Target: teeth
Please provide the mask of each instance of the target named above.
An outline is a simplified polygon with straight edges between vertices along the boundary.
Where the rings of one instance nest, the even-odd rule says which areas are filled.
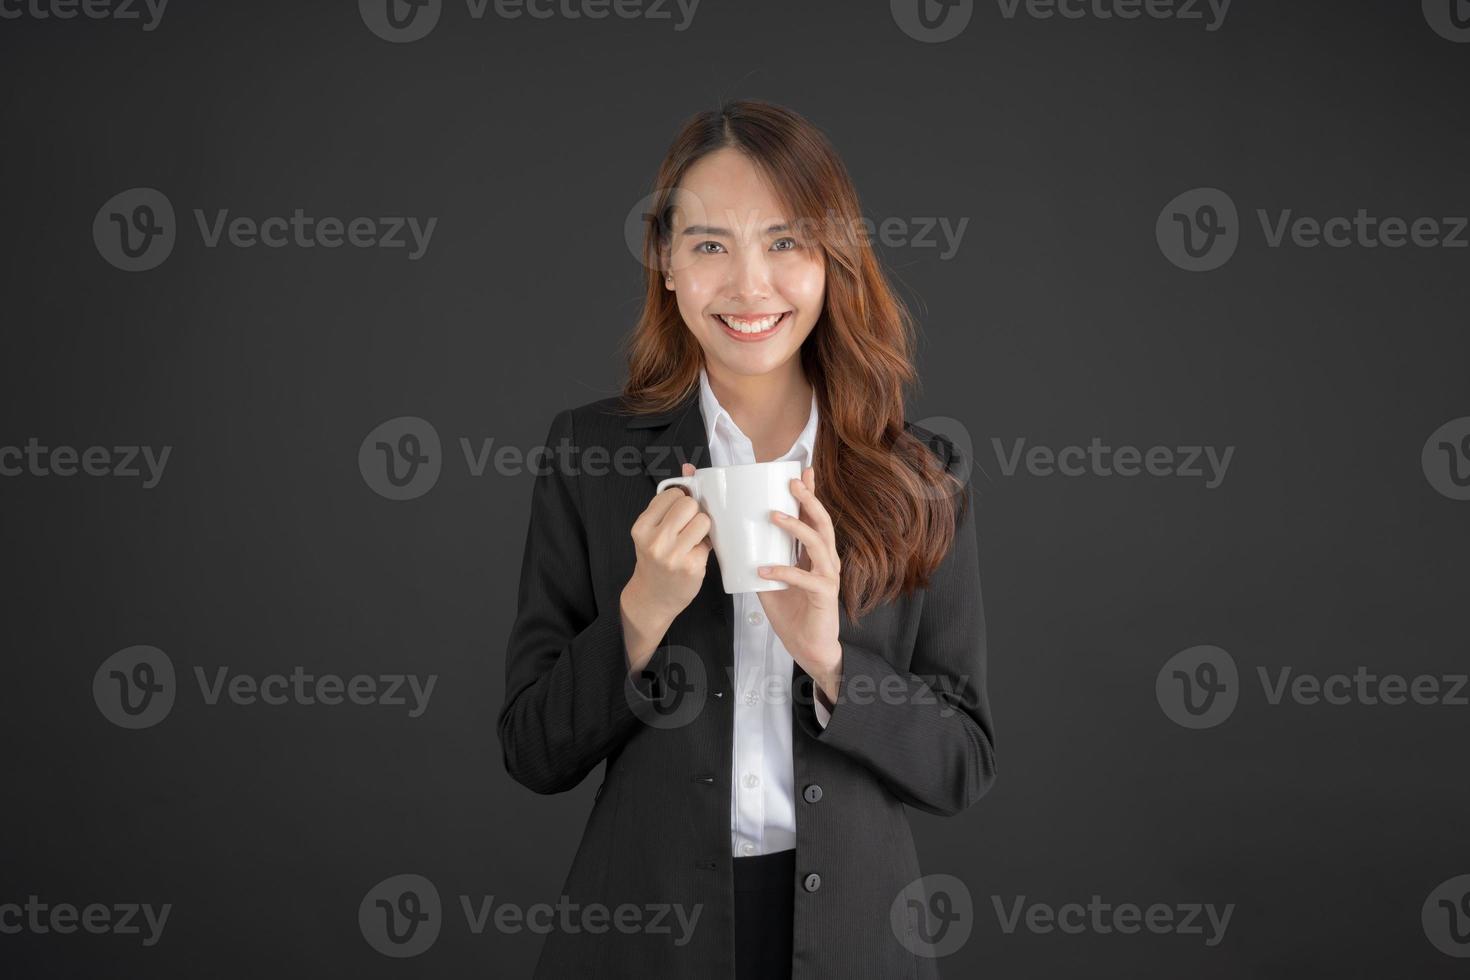
[[[739,332],[749,334],[759,333],[768,330],[778,322],[784,314],[777,314],[754,320],[732,320],[727,315],[717,315],[726,325]]]

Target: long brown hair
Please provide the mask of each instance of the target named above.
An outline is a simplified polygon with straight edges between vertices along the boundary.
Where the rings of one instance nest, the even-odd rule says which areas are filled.
[[[813,457],[818,495],[832,517],[841,565],[841,601],[850,620],[917,587],[924,587],[951,546],[957,515],[955,493],[970,491],[944,469],[931,449],[904,428],[904,394],[918,378],[913,363],[915,327],[910,313],[888,284],[862,225],[858,197],[844,165],[823,133],[796,112],[768,102],[741,99],[693,116],[684,123],[661,164],[654,185],[644,239],[645,292],[643,310],[624,346],[629,368],[621,399],[626,411],[637,414],[666,412],[696,391],[703,353],[683,322],[674,295],[662,286],[661,255],[670,242],[673,199],[685,172],[703,156],[726,147],[745,153],[770,181],[798,229],[813,229],[827,268],[824,309],[799,351],[803,370],[817,397],[819,422]]]

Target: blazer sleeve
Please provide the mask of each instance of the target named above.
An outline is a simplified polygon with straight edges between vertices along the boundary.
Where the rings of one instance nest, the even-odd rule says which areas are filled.
[[[925,592],[909,670],[897,670],[885,652],[842,640],[842,676],[834,709],[825,728],[818,725],[810,695],[798,700],[800,724],[813,738],[860,761],[908,805],[947,817],[968,808],[990,790],[996,775],[993,728],[986,683],[987,648],[971,487],[965,486],[951,550],[936,569]],[[945,436],[935,434],[933,441],[948,470],[960,477],[961,454]]]
[[[642,724],[633,706],[640,700],[653,705],[647,671],[630,678],[619,604],[615,601],[599,609],[594,590],[578,482],[563,471],[555,455],[547,454],[535,480],[518,590],[518,609],[507,645],[505,699],[497,724],[506,770],[518,782],[540,794],[569,791]],[[576,445],[570,409],[555,416],[545,446]],[[660,648],[648,668],[657,672],[667,652]]]

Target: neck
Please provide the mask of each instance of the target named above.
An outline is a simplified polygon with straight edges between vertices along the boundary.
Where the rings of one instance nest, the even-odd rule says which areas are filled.
[[[801,433],[810,415],[813,391],[802,370],[799,357],[793,357],[783,366],[766,374],[750,376],[727,373],[719,365],[705,364],[711,390],[739,428],[752,441],[758,461],[769,460],[786,451]]]

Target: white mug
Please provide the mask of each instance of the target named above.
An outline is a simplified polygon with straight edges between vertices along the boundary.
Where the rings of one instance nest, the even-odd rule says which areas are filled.
[[[798,518],[800,506],[790,489],[790,479],[800,479],[803,465],[799,459],[698,469],[691,476],[663,479],[657,486],[656,494],[676,485],[686,489],[712,521],[709,534],[721,571],[724,591],[730,594],[788,589],[787,583],[760,577],[756,568],[766,565],[796,565],[799,543],[795,536],[776,524],[770,515],[774,509]]]

